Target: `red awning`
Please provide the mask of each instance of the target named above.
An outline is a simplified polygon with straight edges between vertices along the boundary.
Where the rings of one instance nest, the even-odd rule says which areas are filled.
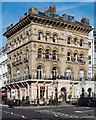
[[[0,90],[0,96],[7,96],[7,92],[3,92],[3,94]]]

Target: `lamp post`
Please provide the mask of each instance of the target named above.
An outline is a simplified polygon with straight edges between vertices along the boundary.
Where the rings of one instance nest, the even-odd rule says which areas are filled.
[[[56,105],[58,105],[58,82],[56,78],[56,82],[55,93],[56,101]]]

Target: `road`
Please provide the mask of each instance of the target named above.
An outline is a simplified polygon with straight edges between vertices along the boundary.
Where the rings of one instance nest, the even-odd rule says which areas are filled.
[[[81,118],[85,120],[85,119],[88,120],[88,119],[91,120],[95,120],[94,111],[95,111],[94,108],[88,107],[81,107],[71,106],[55,107],[57,106],[53,107],[31,107],[33,106],[29,107],[21,107],[13,108],[9,108],[5,106],[3,106],[1,112],[2,110],[2,118],[3,118],[2,120],[6,118],[6,120],[8,120],[8,118],[14,120],[14,119],[16,120],[16,118],[18,118],[17,120],[21,119],[20,120],[24,119],[27,120],[25,119],[32,120],[67,120],[65,119],[70,120],[68,119],[72,120],[70,119],[74,120],[77,119],[75,120],[79,119],[81,120]]]

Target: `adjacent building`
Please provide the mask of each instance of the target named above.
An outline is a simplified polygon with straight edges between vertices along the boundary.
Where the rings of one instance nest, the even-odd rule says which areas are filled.
[[[89,34],[88,43],[89,47],[88,56],[88,80],[93,80],[94,78],[94,42],[93,29]]]
[[[7,45],[3,47],[0,49],[0,89],[3,85],[3,88],[7,82]]]
[[[50,98],[60,98],[62,91],[65,94],[67,99],[70,94],[72,97],[72,88],[70,87],[70,83],[74,81],[78,81],[78,82],[82,81],[82,85],[84,82],[88,80],[88,52],[89,48],[88,43],[88,34],[92,29],[92,28],[89,24],[89,19],[85,18],[81,18],[81,22],[76,21],[74,16],[64,14],[60,17],[56,12],[56,6],[54,5],[55,6],[50,6],[50,8],[44,12],[40,12],[37,8],[30,8],[29,11],[24,14],[25,16],[20,18],[20,20],[17,24],[13,25],[7,27],[7,31],[3,35],[7,37],[8,47],[8,52],[7,50],[8,59],[8,81],[6,85],[7,88],[8,98],[24,99],[29,98],[30,101],[36,102],[38,97],[41,101],[44,99],[48,100]]]

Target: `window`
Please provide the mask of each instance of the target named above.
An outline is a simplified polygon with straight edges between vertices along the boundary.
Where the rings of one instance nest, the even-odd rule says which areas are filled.
[[[69,51],[67,54],[67,61],[71,61],[71,53]]]
[[[38,58],[42,58],[43,53],[41,48],[39,48],[38,51]]]
[[[41,66],[38,66],[37,69],[37,79],[42,79],[43,75],[43,70]]]
[[[29,38],[29,33],[27,31],[26,35],[26,39],[28,42]]]
[[[57,43],[57,36],[55,35],[53,35],[53,42]]]
[[[84,71],[82,70],[80,70],[79,75],[79,79],[81,82],[84,78]]]
[[[89,48],[91,48],[91,42],[88,42]]]
[[[26,77],[28,80],[29,76],[29,67],[27,65],[26,70]]]
[[[71,79],[71,69],[69,67],[66,71],[66,77],[67,79]]]
[[[18,69],[17,71],[17,80],[19,80],[20,75],[20,71]]]
[[[91,56],[88,56],[88,59],[90,65],[91,63]]]
[[[81,38],[80,42],[80,46],[83,46],[83,40]]]
[[[53,52],[53,60],[56,60],[57,58],[57,51],[55,49]]]
[[[94,50],[96,53],[96,46],[95,44],[94,47],[95,50]]]
[[[40,98],[43,98],[45,93],[45,88],[46,87],[42,86],[40,88]]]
[[[46,35],[46,41],[50,41],[50,36],[48,32]]]
[[[38,40],[43,40],[43,36],[42,32],[39,32],[38,35]]]
[[[21,45],[23,42],[23,38],[21,33],[20,37]]]
[[[80,54],[80,62],[83,62],[83,54]]]
[[[71,44],[71,39],[72,38],[68,37],[67,44]]]
[[[77,44],[77,39],[75,37],[74,42],[75,47]]]
[[[49,49],[47,49],[46,52],[45,56],[47,60],[48,58],[49,60],[50,53]]]
[[[27,51],[26,56],[28,60],[29,58],[29,50],[27,48],[27,50],[26,53]]]
[[[52,72],[52,79],[56,79],[56,78],[58,75],[58,69],[55,67],[53,67]]]
[[[91,73],[88,73],[88,80],[91,80]]]
[[[74,62],[77,62],[77,53],[75,53],[74,56]]]

